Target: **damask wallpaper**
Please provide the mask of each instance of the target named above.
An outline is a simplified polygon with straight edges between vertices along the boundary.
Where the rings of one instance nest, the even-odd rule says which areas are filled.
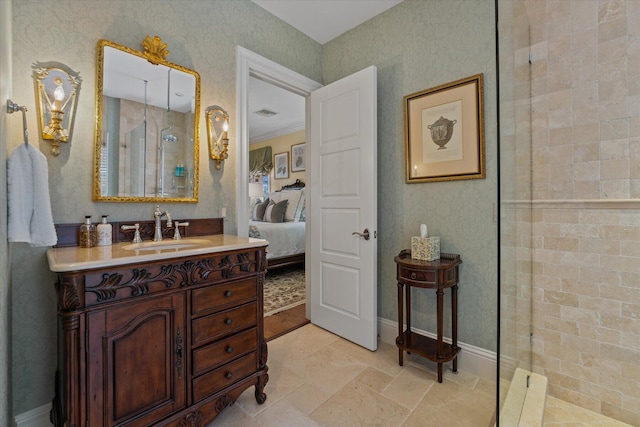
[[[406,0],[399,5],[357,27],[323,46],[323,79],[326,84],[371,65],[377,65],[378,72],[378,316],[395,321],[397,317],[396,269],[393,259],[403,248],[409,248],[411,236],[419,235],[419,224],[427,224],[430,235],[441,236],[441,252],[460,253],[463,263],[460,267],[458,340],[491,351],[496,351],[497,295],[497,226],[494,209],[497,201],[496,80],[494,22],[494,4],[492,0],[472,1],[438,1]],[[403,96],[479,73],[484,73],[484,112],[487,179],[412,184],[405,184],[405,166]],[[416,292],[414,296],[412,324],[418,328],[435,331],[435,296],[430,292]],[[446,298],[445,308],[451,307]],[[445,335],[449,325],[445,323]]]
[[[198,204],[175,204],[160,206],[176,217],[217,217],[222,207],[227,209],[226,232],[235,233],[236,176],[235,127],[234,120],[236,101],[236,45],[240,45],[317,81],[321,79],[321,46],[248,0],[139,0],[135,1],[69,0],[55,1],[22,0],[13,2],[13,98],[29,108],[28,124],[33,144],[38,144],[34,86],[31,67],[34,62],[58,61],[79,72],[83,80],[78,102],[77,116],[71,142],[63,146],[59,157],[48,156],[52,207],[55,223],[81,222],[84,215],[92,215],[95,221],[104,213],[114,220],[152,219],[153,203],[93,203],[91,198],[93,159],[96,45],[99,39],[107,39],[138,50],[142,49],[141,42],[148,35],[159,35],[168,45],[170,61],[198,71],[201,78],[200,174],[200,198]],[[56,359],[56,304],[54,288],[55,276],[48,271],[45,249],[16,244],[12,258],[13,354],[13,414],[19,414],[49,403],[53,396]],[[204,106],[223,105],[231,114],[229,158],[219,172],[209,160],[204,122]],[[7,152],[12,152],[22,141],[20,120],[10,120],[11,139],[7,143]],[[49,154],[49,147],[41,142],[40,151]]]
[[[31,65],[35,62],[58,61],[79,72],[83,80],[72,141],[63,147],[61,156],[48,158],[53,215],[56,222],[80,222],[84,215],[109,215],[113,220],[152,219],[153,204],[92,203],[91,184],[93,157],[96,42],[103,38],[140,50],[145,35],[158,35],[168,44],[170,61],[197,70],[201,76],[201,106],[219,104],[235,115],[236,45],[242,46],[319,82],[330,82],[371,65],[378,66],[378,182],[379,194],[378,253],[379,316],[396,321],[395,272],[393,257],[408,244],[421,223],[427,223],[432,234],[441,236],[442,250],[460,254],[463,261],[461,268],[459,340],[477,347],[496,350],[496,224],[493,217],[497,190],[496,171],[495,54],[493,0],[437,2],[408,0],[323,46],[263,10],[248,0],[139,0],[135,1],[71,0],[48,1],[23,0],[13,2],[13,97],[35,112]],[[484,73],[486,163],[487,179],[410,185],[404,183],[403,121],[402,96],[477,73]],[[48,271],[44,248],[15,245],[11,265],[13,321],[13,414],[19,414],[51,402],[56,358],[56,305],[54,287],[55,276]],[[217,215],[222,207],[227,208],[226,232],[235,233],[236,180],[234,143],[235,133],[233,123],[230,130],[230,157],[219,172],[208,159],[204,125],[200,130],[200,201],[196,204],[161,206],[177,217],[208,217]],[[423,329],[435,330],[434,296],[425,294],[414,297],[414,323]],[[6,143],[8,153],[21,143],[21,126],[9,122],[11,139]],[[35,136],[37,127],[35,114],[29,114],[29,128]],[[48,147],[42,143],[41,150],[48,154]]]
[[[9,283],[10,272],[9,263],[9,250],[7,242],[6,164],[6,131],[1,131],[0,136],[0,396],[6,396],[0,402],[0,425],[10,425],[10,384],[11,318]],[[0,99],[7,99],[10,95],[9,82],[10,84],[11,44],[11,4],[3,1],[0,5]],[[0,114],[0,129],[6,129],[7,122],[13,119],[6,114]]]

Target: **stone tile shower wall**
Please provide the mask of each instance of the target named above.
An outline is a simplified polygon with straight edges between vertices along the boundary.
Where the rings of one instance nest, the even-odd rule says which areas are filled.
[[[640,425],[640,219],[640,61],[640,0],[584,0],[570,1],[526,0],[531,25],[532,61],[533,249],[533,296],[534,370],[547,376],[551,395],[633,425]]]

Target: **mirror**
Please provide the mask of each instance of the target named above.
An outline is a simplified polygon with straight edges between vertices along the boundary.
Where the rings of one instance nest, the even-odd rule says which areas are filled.
[[[125,202],[198,202],[199,158],[199,138],[200,78],[197,72],[169,62],[165,59],[169,52],[160,37],[148,37],[143,41],[144,53],[101,39],[97,47],[96,98],[96,122],[93,197],[94,201]]]

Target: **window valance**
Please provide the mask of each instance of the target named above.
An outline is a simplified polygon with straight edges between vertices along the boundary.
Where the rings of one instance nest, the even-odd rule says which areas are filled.
[[[249,151],[249,176],[260,176],[269,174],[273,167],[272,156],[272,149],[270,145],[265,147]]]

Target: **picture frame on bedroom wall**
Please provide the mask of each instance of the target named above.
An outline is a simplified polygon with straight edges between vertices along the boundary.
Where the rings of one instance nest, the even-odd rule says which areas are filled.
[[[274,179],[289,179],[289,153],[287,152],[280,153],[274,154]]]
[[[301,172],[305,171],[305,142],[300,143],[292,145],[291,148],[291,172]]]

